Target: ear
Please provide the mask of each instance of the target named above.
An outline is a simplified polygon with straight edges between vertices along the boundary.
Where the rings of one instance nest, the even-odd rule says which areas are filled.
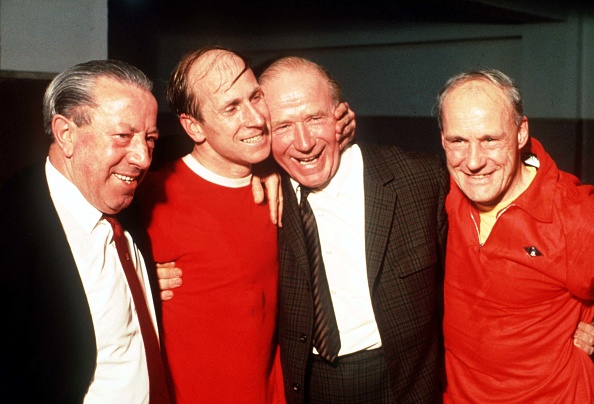
[[[445,136],[443,131],[444,130],[440,131],[441,144],[443,149],[445,150],[446,149],[445,142]]]
[[[526,116],[523,116],[522,119],[518,132],[518,150],[520,150],[525,146],[528,141],[529,137],[529,131],[528,120]]]
[[[180,115],[180,122],[185,131],[195,143],[203,143],[206,138],[204,133],[204,129],[202,123],[195,118],[185,113]]]
[[[74,147],[73,145],[75,124],[69,119],[59,114],[55,114],[52,119],[52,132],[54,136],[56,142],[59,146],[66,158],[70,158],[72,156]]]

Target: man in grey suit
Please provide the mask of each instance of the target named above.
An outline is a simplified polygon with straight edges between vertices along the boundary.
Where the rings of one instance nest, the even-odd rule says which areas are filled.
[[[323,68],[305,59],[290,57],[277,60],[259,78],[271,113],[272,151],[275,159],[286,172],[283,176],[284,211],[283,226],[279,231],[280,288],[279,293],[279,337],[287,403],[431,403],[440,401],[442,371],[440,330],[442,299],[443,264],[447,225],[444,202],[448,189],[448,174],[438,158],[426,155],[407,153],[395,147],[353,145],[341,150],[335,138],[333,111],[341,97],[339,86]],[[320,341],[314,341],[314,289],[308,255],[308,246],[300,213],[299,198],[305,189],[310,194],[307,198],[316,219],[329,293],[340,340],[337,358],[323,359],[319,351],[326,349]]]

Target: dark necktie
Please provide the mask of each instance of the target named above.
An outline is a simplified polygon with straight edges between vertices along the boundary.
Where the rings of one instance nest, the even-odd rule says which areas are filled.
[[[315,217],[307,198],[311,190],[304,187],[300,187],[301,196],[300,209],[304,229],[304,233],[306,244],[312,279],[312,290],[314,305],[314,321],[313,344],[316,349],[321,356],[328,361],[333,362],[337,356],[341,346],[340,338],[335,313],[333,307],[326,273],[321,251],[321,246]]]
[[[136,310],[145,349],[149,378],[149,402],[152,404],[171,403],[167,387],[165,373],[157,335],[150,316],[142,288],[134,266],[131,259],[127,241],[122,228],[119,222],[115,217],[109,216],[104,216],[107,221],[111,224],[114,233],[113,237],[117,250],[132,296]]]

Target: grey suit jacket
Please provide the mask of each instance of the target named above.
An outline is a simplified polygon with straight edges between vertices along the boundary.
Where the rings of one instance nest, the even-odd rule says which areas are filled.
[[[447,229],[447,221],[444,204],[448,189],[448,175],[442,162],[435,156],[405,152],[392,146],[361,145],[364,163],[366,258],[371,299],[386,358],[394,395],[398,403],[432,403],[440,401],[443,379],[443,362],[441,333],[443,270]],[[283,177],[283,188],[285,207],[283,226],[279,231],[279,254],[280,266],[279,289],[279,337],[287,403],[303,403],[307,394],[307,375],[312,348],[313,310],[310,279],[305,244],[296,196],[285,173]]]

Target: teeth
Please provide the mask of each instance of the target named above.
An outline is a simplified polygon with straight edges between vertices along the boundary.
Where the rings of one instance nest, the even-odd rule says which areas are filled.
[[[123,176],[125,175],[118,174],[114,174],[115,177],[129,184],[131,184],[135,179],[135,177]]]
[[[304,165],[309,164],[316,161],[317,159],[317,157],[318,156],[307,159],[298,159],[298,161],[299,163]]]
[[[242,142],[250,144],[258,143],[262,138],[264,136],[260,135],[256,135],[258,136],[254,136],[254,137],[242,140]]]

